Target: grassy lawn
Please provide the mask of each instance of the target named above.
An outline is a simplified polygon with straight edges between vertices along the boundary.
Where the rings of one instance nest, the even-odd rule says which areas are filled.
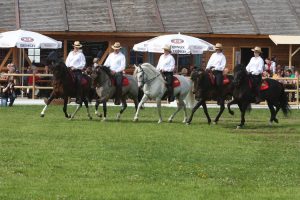
[[[191,125],[187,126],[182,124],[183,113],[179,113],[172,124],[167,123],[157,124],[158,117],[155,109],[147,108],[141,111],[140,121],[136,123],[132,122],[134,114],[133,108],[128,108],[119,123],[113,119],[117,112],[117,107],[108,107],[109,121],[101,122],[99,118],[94,117],[92,121],[87,119],[85,109],[81,110],[73,121],[65,120],[61,106],[52,106],[47,110],[45,118],[38,117],[43,106],[15,106],[11,108],[0,108],[0,199],[145,199],[181,199],[283,199],[300,199],[300,111],[294,109],[290,118],[284,118],[281,112],[278,117],[280,123],[272,126],[268,126],[269,110],[254,110],[246,116],[246,128],[239,130],[234,129],[239,121],[239,113],[236,109],[236,116],[230,116],[226,110],[218,125],[207,125],[202,109],[197,112]],[[165,121],[174,110],[170,108],[163,108],[163,115]],[[211,116],[216,116],[217,109],[210,109]],[[73,111],[74,107],[68,109]]]

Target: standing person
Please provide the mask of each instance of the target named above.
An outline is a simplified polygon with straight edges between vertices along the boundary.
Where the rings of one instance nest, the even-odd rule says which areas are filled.
[[[79,41],[75,41],[73,45],[74,49],[69,53],[67,58],[66,61],[66,66],[71,70],[72,70],[75,75],[76,79],[75,83],[76,89],[76,102],[79,103],[82,94],[81,81],[82,75],[82,71],[86,64],[86,60],[84,55],[80,49],[82,46]]]
[[[218,104],[220,104],[220,99],[222,95],[223,91],[223,71],[226,65],[226,59],[223,53],[223,47],[221,43],[216,43],[215,47],[214,48],[216,52],[212,54],[207,64],[206,69],[211,70],[212,70],[216,80],[216,83],[218,94],[220,94],[218,100]]]
[[[255,48],[251,50],[254,52],[254,57],[252,57],[249,63],[246,68],[246,69],[250,75],[253,82],[253,88],[255,96],[255,103],[258,104],[259,104],[261,100],[260,97],[260,88],[262,81],[262,75],[264,67],[264,62],[260,55],[262,52],[260,47],[255,47]]]
[[[113,76],[115,79],[116,86],[115,99],[115,103],[116,105],[120,105],[121,102],[122,90],[123,71],[125,70],[126,62],[126,60],[124,54],[119,50],[122,48],[119,42],[115,42],[115,44],[110,47],[115,51],[111,53],[110,53],[105,62],[104,65],[105,66],[109,67]]]
[[[175,60],[173,56],[171,54],[171,46],[169,45],[165,45],[163,49],[164,51],[164,53],[160,56],[156,69],[161,72],[164,77],[166,81],[167,90],[168,96],[168,101],[171,102],[175,100],[174,96],[173,81],[173,72],[175,68]]]

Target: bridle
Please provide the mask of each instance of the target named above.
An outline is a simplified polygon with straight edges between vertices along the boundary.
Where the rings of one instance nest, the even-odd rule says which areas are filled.
[[[156,76],[155,76],[149,79],[147,74],[146,74],[144,69],[140,66],[138,66],[140,70],[140,71],[137,72],[137,75],[141,73],[142,75],[142,80],[139,80],[138,78],[138,83],[141,83],[142,88],[145,84],[151,84],[155,79],[161,75],[159,72]]]

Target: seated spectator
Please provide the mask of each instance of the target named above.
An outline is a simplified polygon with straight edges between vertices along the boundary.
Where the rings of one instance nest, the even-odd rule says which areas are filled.
[[[183,67],[180,72],[179,74],[185,76],[189,75],[188,74],[188,69],[184,67]]]
[[[13,104],[16,97],[14,86],[14,82],[13,80],[9,80],[8,79],[7,84],[5,84],[3,89],[1,93],[1,106],[7,106],[8,100],[10,108]]]
[[[283,77],[282,72],[282,70],[281,69],[277,69],[276,73],[274,74],[273,74],[272,78],[277,79],[278,78],[282,78]],[[280,81],[280,80],[279,79],[279,81]]]
[[[271,77],[269,73],[267,71],[263,71],[262,76],[262,78],[267,78]]]
[[[272,76],[276,71],[276,63],[271,61],[268,57],[267,59],[266,57],[265,62],[266,63],[264,67],[264,71],[266,71],[269,75],[269,76],[273,77]]]

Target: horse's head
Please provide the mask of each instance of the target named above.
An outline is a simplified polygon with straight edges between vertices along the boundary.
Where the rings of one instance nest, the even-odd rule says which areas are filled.
[[[196,70],[192,71],[191,75],[191,79],[194,83],[194,88],[193,93],[195,94],[195,98],[198,99],[200,99],[202,95],[204,89],[207,88],[207,83],[205,82],[209,79],[206,78],[207,74],[203,69],[199,69],[201,70]]]
[[[47,57],[46,62],[47,67],[48,65],[49,70],[53,75],[55,78],[56,79],[63,79],[65,77],[65,73],[67,69],[67,68],[63,61],[59,57],[58,53],[56,51],[51,51]]]
[[[143,68],[139,65],[138,66],[134,65],[135,67],[134,75],[136,78],[138,83],[138,87],[141,88],[144,86],[145,82],[145,73]]]
[[[108,67],[102,66],[101,65],[92,69],[90,76],[92,80],[93,85],[96,86],[104,86],[105,83],[109,83],[106,81],[111,80],[109,79],[113,77],[112,76],[110,69]]]
[[[234,69],[234,75],[233,82],[235,86],[240,86],[243,82],[245,79],[247,75],[247,72],[245,66],[241,64],[237,64]]]

